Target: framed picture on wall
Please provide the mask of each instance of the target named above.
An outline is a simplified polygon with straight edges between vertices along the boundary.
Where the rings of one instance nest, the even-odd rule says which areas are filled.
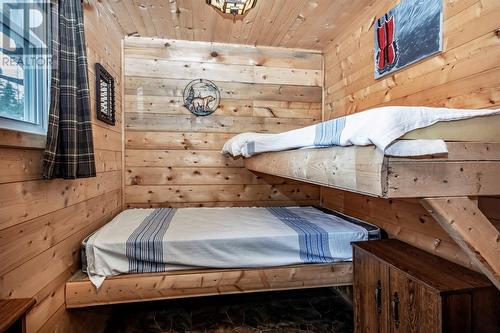
[[[421,60],[441,52],[443,47],[442,35],[443,23],[442,0],[404,0],[374,22],[374,77],[377,79],[411,65]]]
[[[96,71],[96,105],[97,119],[111,125],[115,125],[115,83],[114,79],[108,71],[100,64],[96,63],[95,67]]]

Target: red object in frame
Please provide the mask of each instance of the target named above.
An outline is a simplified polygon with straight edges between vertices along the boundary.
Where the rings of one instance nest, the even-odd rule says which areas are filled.
[[[385,22],[387,40],[386,61],[387,65],[393,65],[395,61],[396,56],[395,52],[394,37],[394,16],[391,16],[388,20],[386,16],[386,24]]]
[[[388,67],[392,67],[396,60],[396,47],[394,38],[395,26],[395,21],[394,16],[390,16],[387,14],[378,20],[376,29],[378,49],[377,54],[377,69],[381,72],[385,71]]]
[[[378,53],[377,60],[378,58],[377,66],[379,70],[383,70],[385,67],[385,49],[387,45],[386,40],[385,21],[382,21],[382,19],[380,19],[376,22],[378,23],[377,28],[377,40],[379,51],[378,49]]]

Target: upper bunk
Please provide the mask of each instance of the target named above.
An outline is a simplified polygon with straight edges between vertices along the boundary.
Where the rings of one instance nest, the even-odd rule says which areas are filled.
[[[387,156],[374,146],[358,146],[300,149],[259,154],[245,160],[245,166],[250,170],[372,196],[387,198],[405,198],[500,195],[500,130],[500,116],[488,116],[455,121],[443,122],[410,132],[400,139],[442,139],[447,143],[448,154],[413,157],[395,157]]]
[[[500,232],[480,210],[474,197],[479,196],[500,195],[500,115],[447,122],[443,122],[407,133],[402,139],[442,139],[447,145],[447,154],[427,155],[416,157],[396,157],[386,156],[382,150],[374,146],[354,146],[307,149],[299,149],[259,154],[245,160],[246,167],[250,170],[372,196],[387,198],[419,198],[422,205],[429,213],[462,249],[476,266],[500,289]]]

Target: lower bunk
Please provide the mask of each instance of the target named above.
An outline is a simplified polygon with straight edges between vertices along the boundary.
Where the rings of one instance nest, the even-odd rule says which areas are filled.
[[[200,296],[346,285],[352,284],[352,253],[351,242],[380,239],[380,231],[377,227],[337,213],[309,207],[231,208],[133,209],[122,212],[109,223],[85,239],[82,244],[83,271],[76,274],[66,284],[66,308]]]

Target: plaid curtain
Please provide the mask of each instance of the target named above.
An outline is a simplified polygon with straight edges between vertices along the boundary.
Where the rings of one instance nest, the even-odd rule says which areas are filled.
[[[46,148],[43,163],[43,176],[48,179],[55,178],[62,178],[69,179],[91,177],[95,176],[95,166],[90,108],[90,102],[87,65],[86,46],[84,32],[83,12],[81,0],[59,0],[51,5],[52,62],[51,79],[51,98]]]

